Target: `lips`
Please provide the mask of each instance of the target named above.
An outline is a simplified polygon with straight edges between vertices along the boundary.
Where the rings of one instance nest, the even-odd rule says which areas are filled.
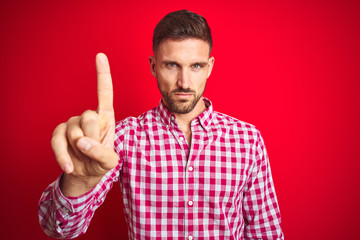
[[[190,98],[194,95],[190,93],[175,93],[174,95],[178,98],[186,99],[189,98]]]
[[[182,96],[191,96],[194,94],[188,93],[175,93],[175,95]]]

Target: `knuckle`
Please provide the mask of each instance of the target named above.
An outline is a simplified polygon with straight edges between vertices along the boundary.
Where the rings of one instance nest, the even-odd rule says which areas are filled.
[[[53,136],[52,134],[53,137],[57,135],[58,133],[59,135],[59,132],[64,130],[65,128],[66,130],[66,123],[62,123],[57,126],[56,127],[53,132]]]
[[[65,134],[70,142],[75,140],[83,135],[80,127],[79,120],[79,116],[75,117],[72,117],[68,120],[67,125],[66,134]]]
[[[57,146],[61,144],[63,140],[63,137],[62,137],[58,135],[54,135],[51,140],[51,145],[53,149]]]
[[[97,119],[98,115],[95,111],[89,110],[87,110],[81,115],[81,119]]]
[[[67,122],[67,125],[72,124],[78,121],[79,117],[80,116],[72,116],[74,117],[70,117]]]
[[[98,114],[94,111],[88,110],[86,111],[82,114],[80,122],[81,126],[87,125],[89,124],[93,124],[98,122],[99,118]]]
[[[67,132],[67,137],[70,142],[71,143],[75,141],[80,137],[84,135],[79,131],[81,130],[74,128],[69,128]]]

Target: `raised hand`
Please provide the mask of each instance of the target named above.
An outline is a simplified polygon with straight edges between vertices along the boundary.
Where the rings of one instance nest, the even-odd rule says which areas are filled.
[[[98,87],[97,91],[98,97],[98,109],[95,111],[87,110],[80,116],[76,116],[69,119],[66,123],[62,123],[55,128],[51,143],[54,153],[58,163],[65,173],[62,178],[61,187],[64,195],[71,196],[80,195],[92,189],[106,172],[115,167],[118,161],[118,156],[114,150],[115,122],[113,104],[113,93],[112,82],[108,60],[105,54],[99,53],[96,57],[96,66]]]

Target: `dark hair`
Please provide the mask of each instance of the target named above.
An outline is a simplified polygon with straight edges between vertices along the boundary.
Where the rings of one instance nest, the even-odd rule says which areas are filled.
[[[210,49],[209,53],[211,52],[213,43],[210,29],[205,18],[198,14],[191,12],[187,10],[179,10],[168,14],[163,18],[160,21],[157,25],[154,31],[153,40],[153,50],[155,54],[160,44],[163,40],[168,39],[183,40],[189,38],[194,38],[203,40],[209,44]]]

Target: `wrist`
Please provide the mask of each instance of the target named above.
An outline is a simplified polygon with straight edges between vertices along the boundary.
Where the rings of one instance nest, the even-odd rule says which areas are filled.
[[[82,178],[76,177],[72,175],[64,173],[61,177],[59,184],[60,189],[62,193],[65,197],[78,197],[85,194],[89,192],[98,184],[102,177],[103,176],[91,177],[84,177]]]

